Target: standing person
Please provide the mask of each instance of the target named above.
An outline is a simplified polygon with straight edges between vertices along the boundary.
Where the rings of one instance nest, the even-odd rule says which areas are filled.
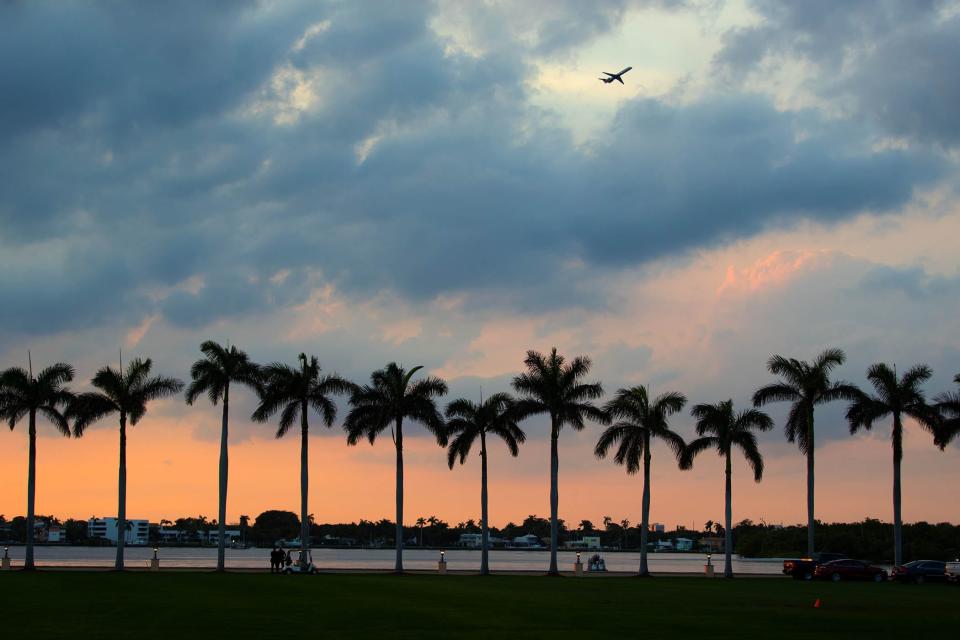
[[[277,547],[272,547],[270,554],[270,573],[276,573],[278,564],[278,560]]]

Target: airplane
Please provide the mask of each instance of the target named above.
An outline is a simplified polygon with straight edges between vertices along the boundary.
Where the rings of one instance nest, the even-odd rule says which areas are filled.
[[[622,77],[622,75],[626,73],[632,69],[632,66],[628,66],[620,72],[615,74],[607,72],[602,72],[609,77],[605,78],[598,78],[602,81],[609,84],[615,80],[619,81],[622,84],[624,84]]]

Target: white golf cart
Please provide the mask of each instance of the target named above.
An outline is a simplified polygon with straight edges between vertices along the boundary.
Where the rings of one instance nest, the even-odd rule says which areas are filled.
[[[315,574],[319,571],[313,562],[311,550],[306,550],[306,557],[304,563],[303,551],[298,552],[297,559],[288,564],[283,567],[282,573],[286,575],[295,574]]]

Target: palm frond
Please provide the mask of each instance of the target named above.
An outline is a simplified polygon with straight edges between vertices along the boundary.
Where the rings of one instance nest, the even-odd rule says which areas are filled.
[[[478,434],[476,430],[470,429],[462,432],[450,442],[448,450],[448,466],[452,469],[455,462],[459,459],[460,464],[464,464],[474,442]]]
[[[280,418],[275,436],[277,439],[282,438],[301,416],[301,401],[293,400],[284,405],[280,413]]]
[[[610,448],[625,438],[633,425],[626,422],[618,422],[605,429],[598,440],[594,450],[595,456],[599,458],[605,458]]]
[[[870,430],[874,422],[881,419],[891,413],[891,408],[884,402],[878,399],[862,394],[859,398],[850,404],[846,412],[846,418],[849,424],[850,432],[852,435],[861,429]]]
[[[831,384],[822,391],[815,399],[815,404],[824,404],[839,400],[850,401],[856,401],[862,392],[858,387],[850,383],[843,381],[836,381]]]
[[[67,409],[65,417],[74,421],[73,428],[74,435],[78,437],[82,436],[86,428],[101,419],[115,412],[119,413],[121,409],[114,398],[100,392],[86,392],[77,395],[73,402]]]
[[[71,365],[61,362],[50,366],[42,370],[37,376],[36,380],[39,386],[49,388],[54,388],[59,387],[73,380],[75,373],[74,369]]]
[[[758,444],[756,437],[753,433],[744,431],[737,434],[733,442],[740,448],[746,458],[754,473],[754,478],[756,482],[761,482],[764,469],[764,464],[762,456],[759,451]]]
[[[919,364],[912,367],[905,372],[901,380],[900,386],[904,388],[913,390],[916,393],[920,394],[921,392],[919,388],[920,384],[929,380],[933,376],[933,371],[927,364]]]
[[[54,425],[61,434],[67,437],[71,435],[69,423],[63,414],[54,407],[50,406],[43,406],[38,408],[39,412],[46,417],[49,422]]]
[[[754,393],[753,398],[753,403],[756,408],[772,402],[796,402],[802,399],[802,395],[795,387],[785,383],[781,382],[763,386]]]
[[[829,348],[819,354],[814,363],[813,368],[823,372],[828,373],[837,366],[841,365],[845,362],[846,358],[845,352],[839,348]]]
[[[696,439],[687,444],[681,457],[680,466],[681,469],[687,470],[692,468],[694,459],[702,452],[712,448],[720,448],[720,439],[715,436],[704,436]]]
[[[774,423],[771,417],[767,414],[756,409],[748,409],[739,413],[736,418],[734,425],[736,432],[746,432],[750,430],[767,431],[774,427]]]

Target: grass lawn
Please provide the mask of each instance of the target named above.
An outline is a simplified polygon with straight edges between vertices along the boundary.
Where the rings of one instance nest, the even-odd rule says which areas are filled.
[[[359,574],[304,576],[280,576],[267,574],[40,572],[5,572],[0,575],[0,629],[4,638],[93,637],[126,638],[256,638],[286,636],[367,638],[603,638],[664,638],[693,637],[712,640],[719,637],[795,638],[819,636],[924,638],[953,637],[960,626],[960,588],[947,585],[913,585],[858,583],[806,583],[783,579],[627,578],[554,578],[526,576],[402,576]],[[816,597],[822,601],[820,609],[812,607]]]

